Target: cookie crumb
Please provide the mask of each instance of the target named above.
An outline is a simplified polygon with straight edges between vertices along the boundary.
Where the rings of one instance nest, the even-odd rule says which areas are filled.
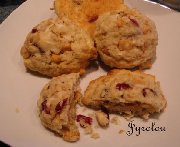
[[[90,125],[86,126],[86,128],[84,130],[85,134],[92,134],[93,132],[93,130],[91,126]]]
[[[112,124],[119,125],[119,118],[116,116],[112,118],[111,121]]]
[[[121,134],[122,134],[126,131],[121,129],[120,129],[118,133]]]
[[[142,116],[142,117],[144,120],[148,120],[149,116],[149,114],[147,113]]]
[[[96,119],[98,123],[101,127],[108,127],[109,125],[109,115],[108,115],[105,113],[101,111],[97,111],[95,112],[96,118]]]
[[[91,136],[91,138],[96,139],[100,138],[100,137],[99,133],[93,133]]]
[[[95,114],[93,113],[89,113],[88,116],[92,118],[94,118]]]
[[[15,109],[16,113],[19,113],[20,112],[18,108]]]
[[[77,118],[77,122],[79,122],[79,124],[84,130],[85,134],[92,134],[93,133],[92,124],[92,118],[91,117],[87,117],[83,115],[78,115]]]

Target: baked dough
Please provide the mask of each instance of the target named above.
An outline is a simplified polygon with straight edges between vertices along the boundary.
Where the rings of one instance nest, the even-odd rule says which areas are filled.
[[[97,25],[94,37],[97,49],[100,55],[101,59],[105,64],[110,66],[110,67],[130,69],[131,68],[138,67],[142,69],[146,68],[150,68],[156,56],[156,47],[158,43],[158,36],[154,22],[147,17],[136,10],[127,7],[123,7],[125,8],[120,10],[109,12],[104,14],[98,19],[96,23]]]
[[[154,76],[138,71],[130,72],[132,71],[124,70],[111,70],[106,76],[102,76],[95,80],[91,81],[88,87],[85,92],[85,94],[82,100],[82,103],[87,106],[96,109],[104,109],[104,108],[110,112],[112,112],[124,114],[129,117],[138,116],[142,117],[146,119],[147,119],[149,115],[157,112],[158,113],[165,109],[166,105],[166,100],[160,88],[160,83],[156,81]]]
[[[102,111],[97,111],[95,112],[96,118],[96,119],[99,125],[104,128],[109,126],[109,114],[106,113]]]
[[[40,94],[40,98],[38,100],[38,104],[39,116],[42,123],[45,127],[51,130],[60,136],[62,136],[63,139],[67,141],[72,142],[79,140],[80,136],[80,134],[77,127],[75,123],[76,117],[76,107],[77,99],[81,96],[80,92],[79,83],[79,74],[77,73],[71,73],[71,74],[59,76],[52,79],[49,83],[45,85]]]
[[[90,36],[82,29],[75,25],[67,18],[64,17],[60,19],[56,18],[52,18],[44,21],[32,29],[32,30],[27,37],[25,42],[21,50],[21,54],[24,60],[25,66],[31,70],[36,71],[42,74],[52,77],[58,76],[64,74],[79,72],[81,74],[85,73],[85,69],[87,66],[90,60],[95,59],[97,55],[96,49],[94,47],[94,43]]]
[[[55,0],[55,1],[54,5],[56,14],[60,17],[64,15],[66,16],[74,22],[79,25],[86,30],[92,35],[95,29],[95,22],[101,14],[102,14],[109,11],[122,9],[120,8],[123,7],[123,0]]]

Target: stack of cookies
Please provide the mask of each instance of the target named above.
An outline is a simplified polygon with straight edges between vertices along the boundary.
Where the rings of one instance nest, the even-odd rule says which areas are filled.
[[[21,49],[21,54],[23,58],[25,66],[29,69],[52,78],[41,91],[38,103],[39,116],[43,125],[47,128],[53,131],[67,141],[73,142],[80,139],[80,134],[75,122],[76,119],[81,122],[83,121],[90,126],[92,120],[84,116],[76,117],[76,104],[81,102],[86,106],[96,110],[99,110],[97,114],[97,120],[101,126],[107,126],[109,122],[105,122],[108,118],[109,113],[118,113],[123,116],[130,117],[138,116],[147,120],[151,114],[162,112],[165,108],[167,103],[161,90],[159,82],[152,75],[146,74],[139,70],[133,71],[136,69],[143,69],[150,68],[155,60],[156,56],[156,49],[158,42],[158,37],[156,28],[154,23],[151,19],[134,9],[132,9],[125,5],[122,0],[55,0],[54,4],[55,12],[58,17],[43,21],[33,28],[27,37]],[[106,76],[102,76],[90,82],[83,96],[80,90],[80,76],[86,74],[86,70],[88,66],[94,60],[98,60],[113,69],[108,72]]]

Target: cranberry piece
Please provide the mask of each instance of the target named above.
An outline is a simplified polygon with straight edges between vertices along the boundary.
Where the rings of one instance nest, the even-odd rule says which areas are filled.
[[[31,32],[34,33],[36,33],[38,30],[35,28],[33,28]]]
[[[142,93],[145,98],[147,94],[145,87],[143,90],[142,88]]]
[[[95,22],[98,18],[98,16],[96,15],[92,16],[91,16],[88,22],[90,23]]]
[[[62,109],[66,106],[64,105],[67,105],[67,99],[63,99],[65,100],[59,102],[56,106],[55,110],[57,113],[61,113]]]
[[[78,5],[81,5],[83,1],[81,0],[73,0],[74,3]]]
[[[138,24],[137,20],[133,19],[134,18],[129,17],[130,21],[136,26],[139,27],[139,22]]]
[[[119,83],[116,85],[116,89],[121,90],[126,90],[131,88],[129,84],[123,83]]]
[[[91,117],[87,117],[83,115],[79,114],[78,116],[77,114],[77,118],[76,121],[79,122],[82,118],[85,122],[86,123],[90,125],[92,124],[92,118]]]
[[[47,101],[46,99],[43,103],[42,101],[41,108],[42,106],[42,112],[43,110],[46,114],[50,114],[50,111],[46,104],[47,102]]]
[[[157,95],[155,91],[152,89],[148,88],[144,88],[143,90],[142,88],[142,93],[145,98],[146,96],[148,91],[152,92],[155,96]]]
[[[94,47],[97,48],[97,44],[98,43],[94,42]]]

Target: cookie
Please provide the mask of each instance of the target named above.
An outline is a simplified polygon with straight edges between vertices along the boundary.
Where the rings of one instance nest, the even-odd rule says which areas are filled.
[[[77,73],[71,73],[71,74],[54,77],[50,82],[45,85],[40,94],[40,98],[38,100],[38,104],[39,116],[42,123],[45,127],[54,132],[58,135],[63,137],[62,138],[66,141],[73,142],[79,140],[80,136],[79,130],[78,129],[75,123],[76,117],[76,106],[77,100],[81,95],[79,85],[79,74]]]
[[[158,36],[156,28],[154,22],[149,18],[137,11],[138,10],[128,8],[127,6],[123,9],[116,11],[109,12],[104,14],[96,21],[96,26],[97,24],[96,30],[94,34],[95,42],[102,61],[107,65],[111,66],[110,67],[130,69],[136,67],[143,69],[151,67],[154,60],[156,56],[156,49],[158,42]]]
[[[167,103],[165,98],[162,92],[160,87],[160,83],[156,81],[154,76],[147,74],[144,73],[140,71],[136,71],[132,72],[127,70],[120,70],[116,69],[118,70],[113,70],[109,72],[106,76],[102,76],[95,80],[91,81],[88,87],[85,92],[85,94],[82,100],[82,103],[87,106],[95,109],[99,109],[104,110],[115,113],[119,113],[129,117],[138,116],[139,116],[146,119],[150,116],[148,115],[155,113],[159,113],[165,109]]]
[[[121,9],[123,2],[123,0],[55,0],[54,6],[56,14],[60,17],[64,15],[66,16],[74,22],[79,25],[86,30],[91,34],[93,34],[94,31],[96,26],[95,23],[99,16],[100,15],[106,12],[114,10],[118,10]]]
[[[96,119],[98,123],[101,127],[108,127],[109,125],[109,114],[106,113],[102,111],[96,111],[95,116],[96,114]]]
[[[97,55],[96,49],[94,47],[94,43],[90,36],[83,30],[77,26],[72,23],[69,19],[64,17],[60,19],[56,18],[52,18],[41,22],[40,24],[33,28],[31,32],[29,33],[23,46],[21,49],[21,54],[24,60],[24,63],[26,67],[33,71],[36,71],[44,75],[52,77],[58,76],[64,74],[81,72],[79,73],[83,74],[90,60],[95,59]]]

